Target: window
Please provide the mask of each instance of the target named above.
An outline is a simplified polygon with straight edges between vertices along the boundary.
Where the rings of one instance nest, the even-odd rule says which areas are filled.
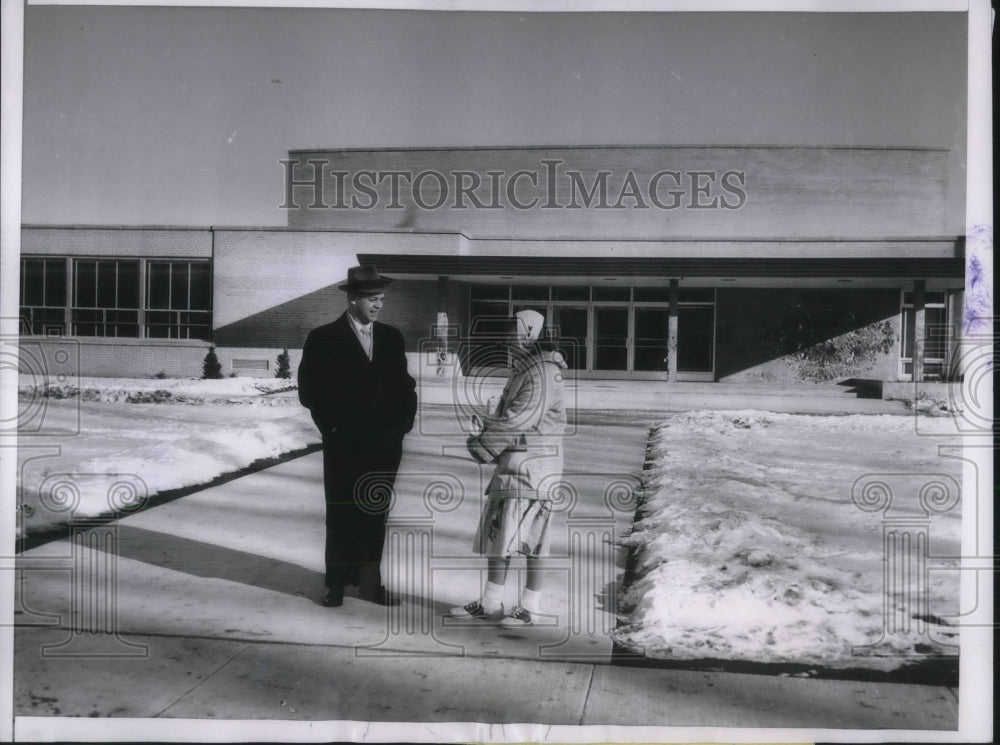
[[[633,290],[633,298],[635,302],[650,303],[648,302],[663,303],[669,303],[670,299],[670,287],[635,287]]]
[[[715,304],[715,289],[711,288],[685,288],[683,287],[678,289],[678,301],[682,304]]]
[[[73,334],[80,336],[121,337],[139,337],[139,260],[94,259],[77,259],[74,264],[73,303],[72,310]]]
[[[149,338],[209,339],[211,332],[211,276],[208,262],[180,261],[149,261],[147,265],[145,336]]]
[[[505,285],[474,285],[470,286],[469,333],[468,343],[463,346],[461,353],[464,368],[506,369],[509,363],[507,349],[505,342],[509,329],[510,286]]]
[[[631,295],[631,287],[607,286],[594,286],[592,290],[593,294],[592,296],[594,301],[608,301],[629,302]]]
[[[470,338],[462,359],[467,368],[503,368],[506,361],[503,340],[509,318],[520,310],[533,309],[545,315],[550,327],[559,334],[559,347],[571,369],[611,375],[663,377],[670,373],[671,286],[662,282],[658,285],[629,286],[613,283],[585,285],[471,285],[469,308]],[[678,287],[676,295],[676,372],[687,379],[710,380],[714,377],[715,328],[715,289],[710,287]]]
[[[30,335],[67,334],[67,320],[71,334],[90,337],[137,338],[210,339],[212,324],[211,301],[211,267],[208,260],[180,260],[48,257],[23,257],[21,264],[20,304],[21,333]]]
[[[945,292],[926,292],[925,297],[924,364],[924,374],[927,379],[943,379],[948,350],[949,336],[948,311]],[[913,343],[915,316],[915,309],[913,305],[913,293],[904,291],[901,311],[902,327],[902,336],[900,365],[902,376],[913,376]]]
[[[66,260],[62,258],[23,258],[21,264],[20,305],[21,333],[37,335],[65,334],[66,314]]]
[[[477,284],[471,286],[470,291],[472,300],[490,300],[505,301],[509,300],[510,292],[508,285],[495,285]]]
[[[590,288],[587,286],[552,286],[552,299],[555,301],[588,301],[590,298]]]
[[[544,302],[549,300],[549,287],[546,285],[526,285],[522,286],[514,285],[511,289],[512,299],[516,301],[540,301]]]

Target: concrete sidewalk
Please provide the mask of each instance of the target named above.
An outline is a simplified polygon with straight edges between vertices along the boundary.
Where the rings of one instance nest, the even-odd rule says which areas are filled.
[[[954,729],[957,725],[957,697],[951,689],[926,686],[679,670],[638,669],[580,662],[407,656],[364,657],[355,648],[333,645],[276,643],[271,641],[129,634],[128,641],[147,648],[148,658],[39,658],[39,647],[65,639],[66,631],[21,629],[16,634],[15,712],[18,717],[50,716],[225,719],[258,719],[330,721],[533,723],[575,725],[750,727],[821,729]],[[33,722],[16,723],[18,739],[29,737]],[[99,653],[94,638],[86,641]]]
[[[486,564],[469,550],[487,473],[468,460],[450,409],[424,408],[401,465],[385,563],[386,583],[403,594],[405,602],[395,610],[378,607],[349,594],[341,609],[322,608],[322,462],[318,452],[93,529],[75,541],[57,540],[21,555],[16,612],[15,713],[19,716],[71,716],[239,718],[689,726],[951,729],[957,724],[957,692],[942,687],[793,678],[716,672],[629,668],[610,664],[616,592],[622,578],[622,551],[614,544],[632,522],[631,486],[642,464],[647,426],[636,419],[579,417],[566,438],[566,481],[558,506],[547,597],[548,623],[529,630],[509,631],[484,624],[456,624],[444,618],[445,609],[478,596]],[[511,576],[504,603],[517,603],[517,584]],[[74,633],[79,627],[112,633]]]
[[[350,589],[342,609],[322,608],[324,527],[321,453],[315,453],[124,518],[113,527],[117,549],[118,627],[133,633],[262,638],[285,642],[355,646],[382,644],[382,649],[412,652],[609,660],[611,650],[609,635],[615,624],[614,589],[623,571],[615,542],[630,526],[635,506],[632,490],[642,465],[646,432],[643,425],[571,427],[566,439],[565,489],[561,489],[554,525],[545,617],[528,637],[441,618],[449,608],[479,597],[486,563],[470,549],[490,469],[481,469],[465,454],[464,437],[449,425],[449,412],[423,414],[414,434],[407,438],[388,530],[384,572],[387,584],[409,601],[391,615],[357,599]],[[40,614],[72,615],[67,574],[37,571],[24,573],[23,603]],[[20,558],[25,566],[72,551],[68,541],[56,541],[27,552]],[[504,603],[509,608],[517,604],[522,562],[513,560]],[[570,577],[585,574],[587,596],[571,608]],[[579,542],[571,554],[582,569],[575,571],[570,562],[570,541]]]

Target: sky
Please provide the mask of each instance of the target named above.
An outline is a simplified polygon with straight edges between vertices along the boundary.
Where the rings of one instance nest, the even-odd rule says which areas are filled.
[[[724,145],[879,146],[946,148],[952,151],[950,179],[964,185],[966,101],[966,18],[964,14],[666,13],[494,13],[349,10],[28,6],[25,18],[23,222],[27,224],[284,226],[282,160],[289,149],[541,145]],[[963,188],[954,188],[949,207],[955,233],[964,232]]]

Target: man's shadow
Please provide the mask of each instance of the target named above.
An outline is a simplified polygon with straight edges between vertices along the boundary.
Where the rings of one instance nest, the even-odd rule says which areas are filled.
[[[323,575],[294,563],[201,541],[126,525],[119,525],[117,532],[117,556],[198,577],[213,578],[254,586],[296,597],[312,597],[317,603],[322,599]]]
[[[117,553],[119,557],[198,577],[219,579],[257,587],[295,597],[308,597],[320,605],[325,591],[323,574],[291,562],[188,538],[126,525],[119,525],[117,532]],[[443,601],[406,593],[398,593],[404,602],[426,606],[437,619],[446,614],[451,605]],[[348,586],[346,597],[357,596],[357,589]]]

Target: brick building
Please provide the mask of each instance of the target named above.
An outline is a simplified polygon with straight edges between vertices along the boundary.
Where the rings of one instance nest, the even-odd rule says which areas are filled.
[[[503,358],[494,341],[501,319],[524,307],[540,309],[558,329],[568,358],[579,377],[752,382],[943,379],[955,376],[948,359],[958,340],[963,296],[963,242],[949,213],[949,151],[895,148],[655,147],[408,149],[291,151],[285,164],[287,227],[136,227],[24,226],[22,238],[21,333],[43,347],[54,334],[78,347],[82,375],[197,376],[208,345],[215,344],[225,373],[272,375],[275,357],[286,346],[295,364],[309,328],[337,317],[345,303],[338,286],[353,263],[370,261],[395,280],[383,317],[405,333],[414,369],[426,374],[502,368]]]

